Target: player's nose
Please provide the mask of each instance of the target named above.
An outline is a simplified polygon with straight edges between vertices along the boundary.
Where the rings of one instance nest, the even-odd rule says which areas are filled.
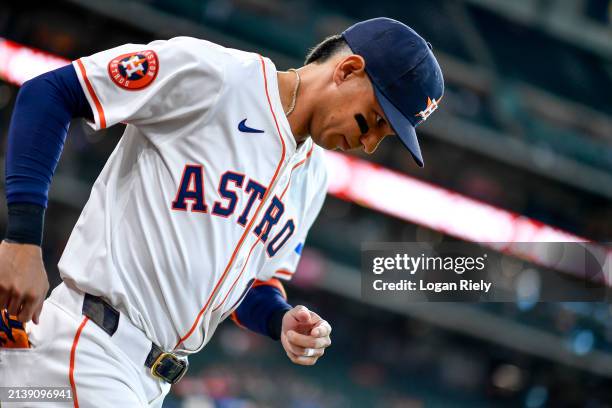
[[[378,146],[384,137],[384,134],[371,131],[367,133],[360,136],[360,142],[362,146],[363,151],[368,154],[371,154],[375,152]]]

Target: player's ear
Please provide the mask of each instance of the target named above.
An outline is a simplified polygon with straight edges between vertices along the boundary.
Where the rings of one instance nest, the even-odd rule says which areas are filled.
[[[351,54],[339,60],[335,68],[334,73],[334,82],[338,85],[342,82],[346,81],[353,77],[361,77],[365,75],[365,60],[359,55],[355,54]]]

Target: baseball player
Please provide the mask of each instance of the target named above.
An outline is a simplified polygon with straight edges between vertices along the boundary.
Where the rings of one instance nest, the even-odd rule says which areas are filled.
[[[76,60],[72,64],[28,81],[20,91],[10,126],[6,162],[6,187],[9,221],[6,237],[0,246],[0,309],[4,309],[0,325],[0,384],[6,386],[67,387],[74,406],[160,406],[170,387],[186,373],[189,354],[202,350],[221,321],[231,316],[239,325],[280,341],[291,362],[312,366],[330,344],[331,325],[304,306],[290,306],[280,280],[289,280],[295,271],[305,239],[325,199],[327,175],[321,148],[373,152],[385,135],[397,135],[421,167],[423,161],[414,129],[436,109],[443,93],[443,77],[429,44],[407,26],[392,19],[378,18],[356,24],[316,46],[301,68],[279,73],[271,61],[259,55],[222,47],[204,40],[182,37],[146,44],[128,44]],[[128,126],[93,187],[90,197],[70,237],[58,267],[63,281],[42,303],[49,287],[40,251],[47,194],[71,118],[82,117],[96,130],[122,122]]]

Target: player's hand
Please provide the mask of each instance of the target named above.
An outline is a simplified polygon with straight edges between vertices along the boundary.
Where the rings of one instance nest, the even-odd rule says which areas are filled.
[[[25,323],[31,320],[37,324],[45,297],[49,288],[49,284],[46,271],[43,264],[41,247],[29,244],[8,243],[3,240],[0,244],[0,310],[7,307],[9,314],[17,316],[18,320]]]
[[[332,330],[330,324],[315,313],[300,305],[286,312],[282,321],[281,338],[281,342],[289,358],[293,363],[301,365],[314,365],[317,361],[324,353],[325,349],[331,345],[330,334]]]

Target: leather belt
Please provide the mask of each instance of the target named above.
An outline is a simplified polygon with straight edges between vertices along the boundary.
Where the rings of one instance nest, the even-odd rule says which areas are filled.
[[[188,368],[188,362],[173,353],[164,351],[154,343],[152,343],[151,349],[144,363],[154,377],[161,379],[171,384],[178,382],[185,374]],[[116,332],[119,323],[120,313],[108,303],[100,297],[85,293],[83,304],[82,313],[111,336]]]

